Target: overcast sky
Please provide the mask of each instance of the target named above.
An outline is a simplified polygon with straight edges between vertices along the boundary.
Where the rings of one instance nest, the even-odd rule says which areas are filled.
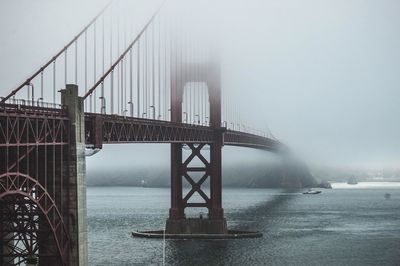
[[[240,96],[242,102],[243,120],[262,129],[267,125],[278,139],[286,143],[302,158],[310,164],[386,167],[400,166],[400,1],[396,0],[239,0],[235,1],[210,1],[207,5],[207,10],[203,10],[205,20],[210,20],[207,12],[218,14],[215,18],[215,31],[221,38],[223,86]],[[0,0],[0,95],[4,95],[30,74],[72,38],[93,15],[108,1]],[[89,160],[89,167],[100,165],[102,160],[115,158],[120,154],[120,164],[133,160],[137,163],[168,162],[169,153],[167,145],[118,145],[107,148]],[[259,153],[230,148],[223,153],[233,161],[247,157],[252,158]],[[136,1],[146,3],[155,1]]]

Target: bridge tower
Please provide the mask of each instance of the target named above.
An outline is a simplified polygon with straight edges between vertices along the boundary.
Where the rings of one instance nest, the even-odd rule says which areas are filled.
[[[171,143],[171,207],[169,213],[169,217],[166,224],[166,232],[170,234],[200,233],[223,234],[227,234],[227,227],[222,206],[222,170],[221,163],[224,128],[221,127],[221,83],[219,62],[217,56],[211,56],[210,62],[190,63],[183,63],[178,61],[172,62],[171,73],[171,122],[182,123],[182,108],[185,86],[191,82],[201,82],[206,84],[208,91],[210,113],[209,118],[210,126],[214,132],[213,141],[209,143],[188,144],[182,143]],[[199,207],[208,209],[208,218],[186,218],[184,210],[188,207]],[[183,181],[185,178],[191,186],[189,193],[183,195]],[[199,159],[204,165],[201,167],[191,167],[190,164],[195,158]],[[190,200],[196,192],[201,196],[202,202],[190,202]],[[209,182],[210,190],[208,196],[201,187],[206,181]],[[185,160],[183,157],[183,147],[189,148],[190,155]],[[209,148],[209,158],[207,159],[202,153],[205,148]],[[194,177],[195,173],[200,174],[201,178],[196,181]],[[197,68],[199,74],[195,75],[189,74]]]

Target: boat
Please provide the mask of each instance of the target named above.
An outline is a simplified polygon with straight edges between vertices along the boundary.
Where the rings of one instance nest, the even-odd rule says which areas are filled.
[[[312,195],[316,194],[320,194],[322,192],[318,190],[311,190],[311,189],[307,191],[302,193],[303,194]]]
[[[384,194],[385,199],[389,200],[390,198],[391,200],[391,194],[389,193],[385,193],[385,196]]]
[[[348,181],[347,184],[352,185],[354,185],[358,184],[357,179],[356,180],[355,176],[351,176]]]

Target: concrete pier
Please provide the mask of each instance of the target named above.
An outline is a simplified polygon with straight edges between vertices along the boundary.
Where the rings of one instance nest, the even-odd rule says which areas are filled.
[[[188,218],[185,219],[180,219],[176,220],[172,219],[168,219],[166,223],[166,232],[169,234],[228,234],[226,219],[225,218],[221,219],[214,219]]]
[[[68,113],[70,129],[68,169],[68,204],[70,243],[69,265],[75,265],[84,266],[88,265],[87,221],[86,186],[85,144],[85,132],[84,107],[83,98],[78,96],[78,86],[67,84],[66,89],[61,91],[62,100],[62,105],[66,106]]]

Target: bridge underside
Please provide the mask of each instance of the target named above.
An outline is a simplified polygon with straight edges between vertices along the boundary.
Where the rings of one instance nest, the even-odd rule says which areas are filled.
[[[215,139],[215,128],[210,127],[164,121],[112,115],[104,115],[85,113],[85,124],[86,146],[101,149],[103,144],[142,143],[157,143],[206,144],[213,143]],[[273,152],[277,152],[284,146],[279,142],[273,139],[256,135],[237,131],[225,130],[227,129],[222,127],[216,129],[223,132],[222,141],[222,145],[244,147],[269,151]]]

